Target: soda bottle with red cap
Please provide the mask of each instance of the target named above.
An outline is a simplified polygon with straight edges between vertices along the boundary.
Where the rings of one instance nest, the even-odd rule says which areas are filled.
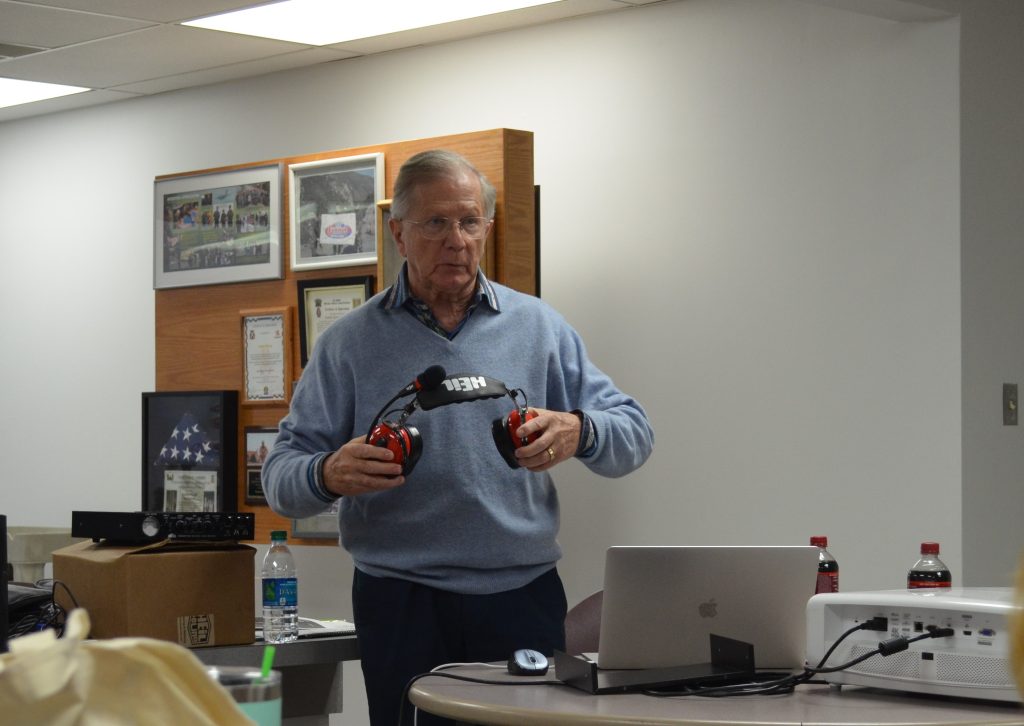
[[[920,558],[909,571],[907,577],[907,589],[938,588],[950,588],[952,583],[950,570],[939,558],[940,547],[938,542],[922,542],[920,549]]]
[[[822,593],[838,592],[838,581],[839,569],[837,559],[827,550],[828,542],[827,536],[810,536],[810,545],[819,547],[818,571],[815,594]]]

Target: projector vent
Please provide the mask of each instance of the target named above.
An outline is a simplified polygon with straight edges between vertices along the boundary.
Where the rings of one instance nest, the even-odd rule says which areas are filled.
[[[900,678],[955,685],[966,685],[988,687],[1004,687],[1013,688],[1015,684],[1005,659],[928,651],[934,658],[926,659],[922,651],[905,651],[886,657],[874,656],[847,670],[852,673]],[[851,660],[871,652],[872,648],[856,645],[852,645],[842,660],[830,659],[835,663]]]

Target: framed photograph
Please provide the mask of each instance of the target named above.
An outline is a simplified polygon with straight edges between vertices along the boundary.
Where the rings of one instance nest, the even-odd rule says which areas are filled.
[[[237,468],[237,391],[191,391],[187,392],[150,392],[142,394],[142,511],[217,512],[237,512],[236,486]]]
[[[282,278],[280,164],[224,172],[157,179],[155,183],[154,289]]]
[[[324,538],[337,539],[339,535],[338,510],[340,506],[340,500],[336,500],[328,510],[320,514],[305,518],[292,520],[292,536],[297,538],[326,539]]]
[[[244,372],[243,403],[249,404],[264,403],[287,403],[290,397],[292,373],[291,358],[291,318],[289,308],[243,311],[241,317]]]
[[[245,503],[250,504],[259,504],[266,505],[267,501],[263,490],[261,475],[262,466],[278,434],[277,428],[246,427],[245,432],[246,451],[245,456],[246,475],[245,480]]]
[[[317,339],[329,325],[360,305],[372,296],[373,284],[373,277],[358,277],[352,278],[305,280],[297,281],[300,337],[301,365],[306,365]]]
[[[399,253],[396,242],[390,230],[389,222],[391,218],[391,199],[378,202],[377,207],[377,222],[379,246],[377,265],[377,278],[378,292],[388,286],[394,284],[401,269],[404,259]]]
[[[384,180],[384,157],[382,152],[293,164],[289,166],[291,265],[294,270],[373,264],[377,259],[377,232],[376,203],[383,198]]]

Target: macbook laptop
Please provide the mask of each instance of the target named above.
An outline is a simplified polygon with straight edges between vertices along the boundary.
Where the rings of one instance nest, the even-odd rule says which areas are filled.
[[[597,665],[602,669],[649,669],[711,662],[710,634],[751,643],[757,669],[794,669],[804,666],[806,651],[805,613],[807,602],[815,592],[818,558],[818,547],[678,546],[615,546],[607,551]]]

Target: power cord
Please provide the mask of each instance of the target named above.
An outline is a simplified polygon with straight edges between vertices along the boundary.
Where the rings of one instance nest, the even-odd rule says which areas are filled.
[[[931,627],[926,633],[910,638],[903,636],[894,637],[881,642],[877,648],[852,660],[837,666],[826,667],[825,663],[835,650],[847,637],[861,630],[886,631],[888,620],[883,617],[874,617],[847,630],[831,646],[816,667],[806,667],[799,673],[772,680],[751,682],[701,688],[700,687],[675,691],[643,691],[647,695],[658,697],[693,696],[717,697],[790,693],[798,686],[810,682],[815,675],[841,671],[858,664],[876,655],[888,656],[906,650],[912,643],[931,638],[950,637],[954,635],[954,629]]]
[[[30,633],[52,628],[58,637],[63,636],[67,615],[67,611],[56,602],[55,596],[58,588],[62,588],[75,607],[79,606],[77,601],[72,592],[64,582],[51,579],[42,579],[33,583],[35,587],[51,591],[49,600],[20,618],[15,622],[8,624],[8,638],[16,638]]]

